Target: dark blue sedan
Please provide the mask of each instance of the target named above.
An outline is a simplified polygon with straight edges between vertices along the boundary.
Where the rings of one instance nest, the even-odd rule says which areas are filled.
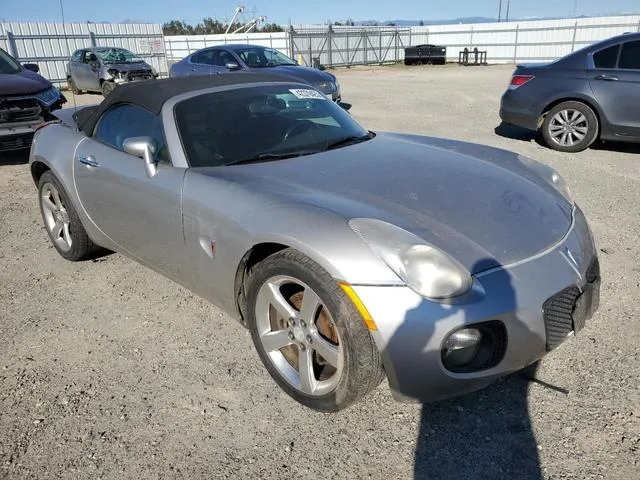
[[[540,132],[549,147],[564,152],[576,152],[584,150],[598,140],[607,141],[640,142],[640,33],[617,36],[591,45],[551,63],[535,65],[519,65],[515,71],[508,89],[502,97],[500,113],[503,122]]]
[[[277,50],[261,46],[246,44],[228,44],[201,49],[191,54],[171,66],[169,76],[174,77],[192,75],[206,75],[227,73],[233,71],[259,71],[272,74],[280,74],[296,78],[315,87],[336,102],[340,102],[341,98],[340,87],[336,77],[330,73],[313,68],[301,66],[296,62]]]

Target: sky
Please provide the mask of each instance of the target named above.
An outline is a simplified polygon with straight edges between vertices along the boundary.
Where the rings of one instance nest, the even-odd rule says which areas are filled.
[[[66,22],[117,22],[132,20],[155,23],[162,23],[177,18],[193,25],[205,17],[217,18],[222,21],[230,19],[237,4],[245,5],[245,19],[249,20],[255,7],[255,15],[265,15],[269,23],[273,22],[281,24],[324,23],[328,20],[343,21],[348,18],[355,20],[437,20],[476,16],[497,18],[500,0],[460,0],[438,1],[412,0],[387,1],[377,0],[323,0],[319,1],[267,0],[100,0],[62,0]],[[596,15],[614,13],[640,13],[640,0],[510,0],[510,17],[524,18],[531,17],[565,17],[573,15],[575,6],[578,15]],[[9,22],[42,22],[61,21],[60,0],[0,0],[0,19]],[[507,0],[503,0],[503,17]]]

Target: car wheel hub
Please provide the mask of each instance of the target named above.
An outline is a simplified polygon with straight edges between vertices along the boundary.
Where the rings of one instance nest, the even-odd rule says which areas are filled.
[[[566,147],[575,145],[583,141],[588,133],[589,127],[588,121],[585,115],[577,110],[570,109],[560,111],[553,116],[549,124],[548,128],[551,139],[557,144]]]

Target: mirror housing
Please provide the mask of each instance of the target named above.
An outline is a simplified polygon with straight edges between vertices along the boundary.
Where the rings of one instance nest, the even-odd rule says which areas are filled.
[[[39,73],[39,69],[40,71],[38,64],[32,63],[26,63],[22,65],[24,69],[29,70],[35,73]]]
[[[351,108],[352,106],[353,105],[345,102],[338,102],[338,105],[346,111],[349,111]]]
[[[147,173],[151,178],[157,173],[157,163],[154,157],[156,150],[155,142],[149,137],[143,136],[141,137],[131,137],[124,140],[123,144],[123,148],[125,152],[143,159],[145,163]]]
[[[227,62],[225,65],[226,68],[231,71],[239,70],[240,68],[239,64],[235,62]]]

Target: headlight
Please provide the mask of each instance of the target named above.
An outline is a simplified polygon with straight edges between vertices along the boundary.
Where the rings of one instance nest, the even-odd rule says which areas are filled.
[[[334,82],[335,90],[338,91],[340,90],[340,85],[337,79],[338,78],[334,78]]]
[[[115,69],[108,69],[107,72],[110,75],[114,78],[119,78],[119,71]]]
[[[41,92],[35,95],[40,102],[46,106],[49,106],[55,102],[60,98],[60,92],[57,88],[52,86],[48,89]]]
[[[518,159],[525,165],[543,177],[559,192],[570,202],[573,203],[571,192],[564,178],[553,168],[547,165],[524,156],[518,156]]]
[[[472,287],[472,281],[470,273],[454,259],[410,232],[383,221],[373,219],[360,218],[349,220],[350,227],[372,250],[379,257],[413,290],[424,297],[435,300],[455,297],[465,293]]]
[[[333,82],[329,81],[322,81],[315,84],[316,88],[325,94],[330,94],[334,92],[335,88]]]

